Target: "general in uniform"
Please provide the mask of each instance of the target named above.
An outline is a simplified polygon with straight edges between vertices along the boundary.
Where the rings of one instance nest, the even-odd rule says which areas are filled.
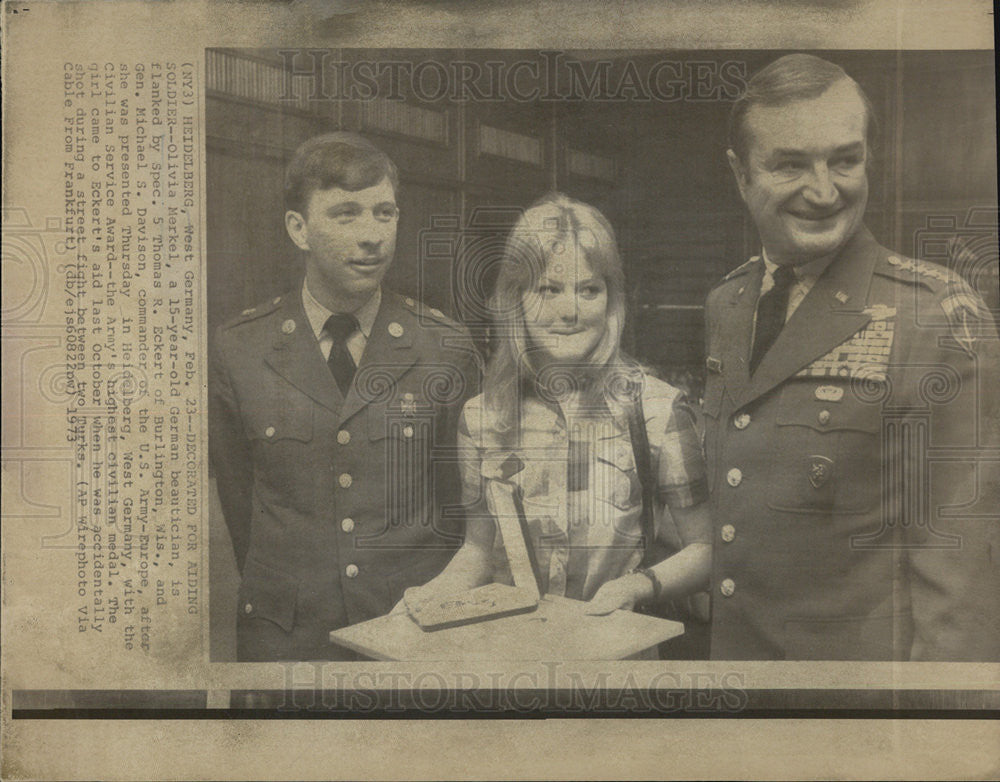
[[[995,400],[1000,360],[995,326],[979,296],[953,271],[896,254],[877,243],[861,221],[867,198],[869,106],[858,86],[839,67],[813,57],[793,55],[778,60],[751,80],[743,105],[735,107],[735,136],[729,156],[742,194],[761,234],[764,252],[729,274],[710,294],[707,303],[706,453],[714,513],[711,655],[714,659],[809,660],[995,660],[999,656],[997,476],[998,412]]]
[[[350,659],[352,654],[329,643],[329,631],[390,612],[407,587],[426,582],[441,570],[462,540],[459,484],[453,451],[458,417],[464,400],[477,390],[477,358],[466,330],[439,312],[381,287],[381,278],[392,259],[395,241],[395,169],[384,154],[357,136],[342,133],[314,138],[302,145],[289,167],[286,188],[288,234],[306,254],[306,279],[294,291],[247,310],[218,330],[210,364],[210,450],[220,498],[242,579],[238,595],[238,656],[240,660]]]

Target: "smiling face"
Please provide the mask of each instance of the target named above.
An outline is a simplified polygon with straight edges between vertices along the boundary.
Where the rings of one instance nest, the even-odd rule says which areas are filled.
[[[569,240],[565,243],[557,242],[552,245],[544,271],[534,286],[523,293],[522,304],[527,334],[532,347],[538,350],[539,362],[566,364],[585,363],[601,340],[607,327],[608,292],[604,279],[596,276],[576,241]]]
[[[286,213],[286,225],[289,235],[298,247],[306,252],[306,280],[310,293],[322,304],[332,311],[351,311],[366,302],[378,287],[393,259],[398,221],[398,212],[393,184],[386,178],[377,184],[357,191],[349,191],[337,187],[315,190],[309,197],[304,213],[290,211]]]
[[[731,150],[727,153],[742,196],[756,225],[769,259],[776,263],[798,265],[838,252],[860,227],[868,199],[867,163],[869,151],[866,143],[867,113],[862,99],[852,83],[842,79],[817,97],[775,106],[753,105],[744,118],[749,138],[746,159],[741,159]]]

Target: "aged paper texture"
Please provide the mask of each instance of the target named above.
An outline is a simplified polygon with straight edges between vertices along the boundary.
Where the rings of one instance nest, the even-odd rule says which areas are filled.
[[[44,2],[3,2],[3,276],[2,775],[4,779],[901,778],[981,779],[1000,776],[1000,659],[997,597],[996,410],[998,262],[993,6],[981,0],[782,0],[642,2],[207,2]],[[497,341],[489,301],[507,236],[528,205],[553,189],[598,208],[615,232],[624,269],[622,349],[695,402],[698,434],[708,425],[709,475],[725,491],[758,479],[730,438],[767,419],[769,400],[807,394],[808,422],[778,411],[774,425],[805,448],[766,448],[767,496],[721,504],[709,590],[671,603],[689,646],[654,646],[676,634],[666,621],[579,609],[601,585],[574,582],[576,540],[547,500],[612,509],[639,529],[643,467],[627,445],[602,434],[586,481],[535,456],[511,468],[511,450],[481,445],[480,477],[517,487],[518,516],[507,529],[562,531],[574,542],[564,549],[529,544],[530,569],[563,602],[509,617],[510,637],[498,638],[483,621],[407,657],[407,637],[362,633],[369,658],[328,642],[328,631],[374,619],[441,570],[459,541],[443,511],[437,551],[421,560],[408,513],[487,436],[459,413]],[[856,173],[865,188],[858,213],[885,254],[873,288],[832,285],[831,299],[856,325],[787,371],[790,382],[742,407],[721,381],[733,368],[731,332],[705,324],[706,296],[718,288],[738,310],[741,264],[760,252],[769,201],[790,169],[769,168],[773,190],[755,191],[728,153],[728,112],[756,71],[794,51],[838,64],[864,89],[879,130],[863,142],[872,159],[822,161],[827,182]],[[316,250],[358,216],[328,211],[331,232],[303,233],[284,173],[302,141],[347,130],[389,155],[399,175],[335,192],[389,190],[389,197],[350,206],[391,227],[388,273],[370,321],[362,312],[346,348],[382,361],[357,365],[359,396],[350,426],[329,414],[332,378],[293,369],[296,345],[333,352],[302,293]],[[824,540],[868,503],[886,513],[898,479],[920,546],[892,524],[851,530],[852,555],[890,564],[888,610],[852,635],[790,610],[783,649],[731,612],[768,571],[795,574],[781,600],[825,582],[864,603],[865,585],[832,558],[803,574],[787,528],[773,522],[745,573],[724,570],[758,505],[769,519],[816,519],[823,504],[852,508],[815,533]],[[396,482],[376,487],[374,517],[341,511],[313,538],[315,495],[358,496],[383,468]],[[870,465],[870,445],[899,432],[895,419],[924,421],[899,443],[918,470]],[[920,377],[896,371],[909,322],[933,331],[942,362],[907,348]],[[540,655],[531,623],[555,616],[573,626]],[[646,588],[662,571],[633,573],[640,556],[601,566]],[[624,661],[620,637],[641,625],[653,641]],[[910,623],[911,593],[938,610],[931,624]],[[952,402],[968,414],[955,436],[938,425]],[[346,468],[319,448],[326,436],[332,452],[376,455]],[[441,335],[434,362],[414,357],[426,334]],[[924,406],[880,404],[911,387]],[[795,218],[828,225],[850,207]],[[806,329],[799,343],[821,344],[827,324]],[[332,581],[343,582],[343,608],[331,608]],[[578,431],[567,439],[571,461],[584,451]],[[874,305],[878,285],[900,285]],[[947,603],[959,583],[968,599]],[[447,648],[460,636],[466,658]]]

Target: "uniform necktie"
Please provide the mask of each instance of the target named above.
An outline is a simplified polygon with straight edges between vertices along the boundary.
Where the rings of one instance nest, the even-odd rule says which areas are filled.
[[[772,274],[774,285],[759,300],[757,308],[754,343],[750,364],[751,375],[755,371],[761,360],[776,339],[784,324],[787,311],[790,290],[797,277],[791,265],[781,265],[776,268]]]
[[[360,327],[357,320],[352,314],[333,314],[327,320],[324,327],[333,340],[327,362],[331,372],[343,395],[347,395],[356,370],[356,365],[348,349],[346,339]]]

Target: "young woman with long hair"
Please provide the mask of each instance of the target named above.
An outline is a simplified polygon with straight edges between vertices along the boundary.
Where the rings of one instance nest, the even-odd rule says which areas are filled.
[[[538,565],[541,592],[589,601],[586,612],[596,614],[664,602],[706,588],[710,565],[710,530],[704,461],[694,416],[679,390],[653,377],[620,350],[625,318],[624,276],[613,230],[598,209],[554,192],[525,210],[507,241],[491,306],[495,324],[494,349],[486,369],[483,393],[467,402],[458,430],[464,498],[468,512],[465,542],[443,572],[413,596],[452,595],[488,582],[510,580],[501,537],[485,505],[485,481],[510,480],[520,486],[530,545]],[[650,563],[642,535],[643,491],[628,420],[641,408],[654,490],[649,492],[657,537],[673,555]]]

